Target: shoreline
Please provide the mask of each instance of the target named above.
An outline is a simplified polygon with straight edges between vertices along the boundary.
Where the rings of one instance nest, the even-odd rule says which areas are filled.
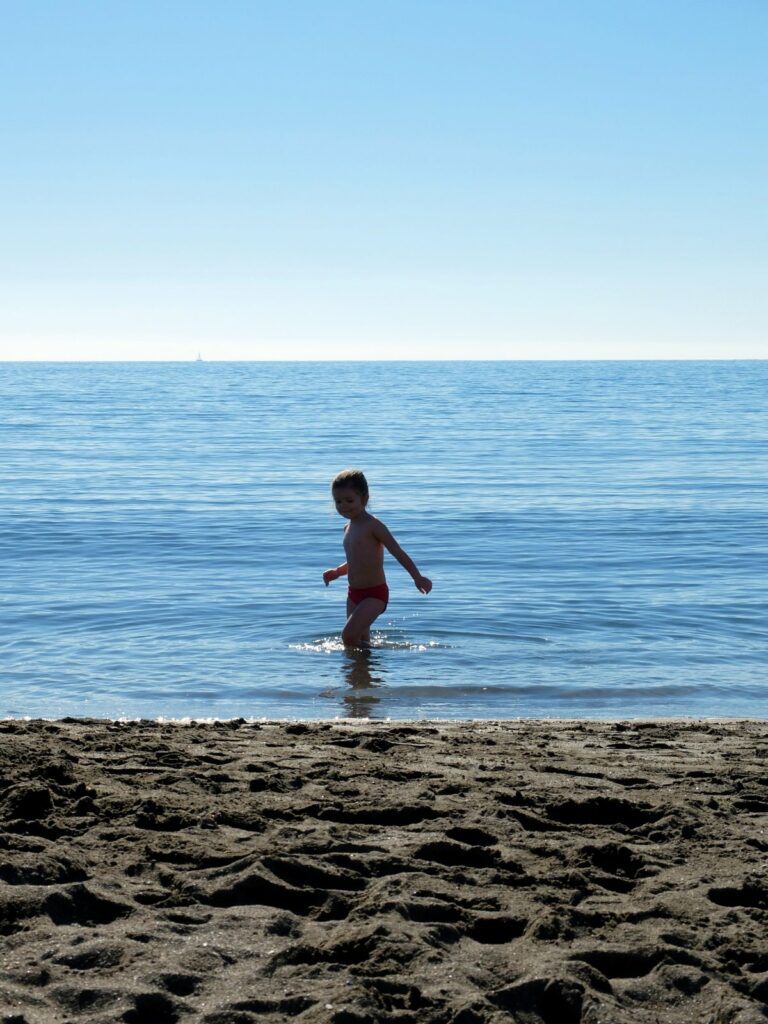
[[[214,716],[150,717],[67,715],[50,717],[39,715],[19,715],[0,717],[0,726],[6,723],[35,724],[104,724],[207,725],[236,723],[240,725],[279,725],[302,724],[313,726],[331,725],[368,726],[427,725],[440,726],[483,725],[516,725],[520,724],[551,725],[584,723],[590,725],[611,725],[617,723],[641,723],[682,725],[689,724],[737,724],[768,723],[768,717],[761,715],[722,715],[658,715],[621,715],[596,717],[582,716],[517,716],[486,718],[459,717],[447,718],[430,717],[412,718],[368,718],[357,716],[300,717],[240,716],[222,717]]]
[[[377,1021],[424,1024],[688,1024],[757,1024],[768,1017],[768,726],[763,718],[409,720],[211,720],[0,719],[0,933],[6,951],[0,969],[0,1022],[62,1024],[75,1019],[99,1024],[243,1024],[287,1020],[349,1024]]]

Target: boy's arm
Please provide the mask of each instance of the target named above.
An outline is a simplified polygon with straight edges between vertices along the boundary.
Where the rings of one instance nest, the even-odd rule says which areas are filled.
[[[328,586],[330,582],[342,576],[347,575],[348,571],[348,566],[346,562],[339,566],[326,570],[323,574],[323,579],[326,586]]]
[[[384,524],[376,520],[373,527],[374,535],[411,576],[418,590],[426,595],[432,590],[432,582],[427,577],[422,576],[414,562],[398,543],[389,530]]]

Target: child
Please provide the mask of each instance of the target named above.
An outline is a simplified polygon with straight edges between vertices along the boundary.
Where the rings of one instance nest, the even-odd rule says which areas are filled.
[[[344,547],[347,559],[341,566],[324,571],[323,578],[325,585],[342,576],[348,575],[347,621],[342,634],[343,643],[348,646],[360,646],[369,643],[371,624],[387,607],[389,593],[383,566],[384,547],[394,556],[412,577],[418,590],[426,595],[432,590],[432,582],[421,574],[411,558],[404,552],[385,525],[365,510],[370,496],[365,475],[359,470],[349,469],[338,474],[332,483],[332,493],[338,513],[350,521],[344,531]]]

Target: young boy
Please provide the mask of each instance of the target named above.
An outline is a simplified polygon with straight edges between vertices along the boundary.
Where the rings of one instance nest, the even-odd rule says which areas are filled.
[[[323,575],[325,585],[342,576],[348,575],[347,620],[341,636],[345,645],[355,647],[370,643],[370,625],[386,610],[389,593],[384,571],[384,549],[390,552],[412,577],[418,590],[426,595],[432,590],[432,582],[421,574],[413,561],[397,542],[385,524],[369,513],[366,508],[369,498],[368,484],[361,470],[350,469],[337,474],[332,483],[332,493],[337,511],[349,521],[344,533],[345,562],[338,567],[326,570]]]

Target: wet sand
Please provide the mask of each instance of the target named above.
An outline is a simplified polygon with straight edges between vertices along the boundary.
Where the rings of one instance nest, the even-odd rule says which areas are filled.
[[[243,723],[192,725],[64,720],[60,722],[0,722],[0,1024],[87,1021],[102,1024],[254,1024],[273,1021],[417,1024],[753,1024],[768,1021],[768,722],[749,722]]]

